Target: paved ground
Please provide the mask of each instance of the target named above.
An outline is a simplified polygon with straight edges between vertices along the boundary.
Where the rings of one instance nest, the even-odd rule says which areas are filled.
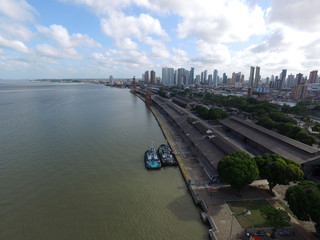
[[[191,185],[198,198],[203,200],[206,204],[208,208],[208,212],[212,217],[217,228],[215,234],[218,240],[243,239],[249,239],[245,237],[245,229],[242,228],[234,216],[231,215],[231,212],[226,202],[232,200],[257,199],[267,199],[269,202],[277,207],[281,207],[267,191],[260,188],[257,186],[266,185],[266,181],[257,181],[253,184],[242,191],[242,197],[236,196],[234,191],[230,188],[221,184],[214,184],[209,185],[209,179],[208,175],[200,164],[201,160],[191,152],[189,147],[185,143],[176,130],[159,111],[153,107],[151,108],[159,123],[163,131],[179,162],[181,171],[186,181],[191,180]],[[312,235],[305,230],[299,222],[294,219],[291,221],[295,227],[295,235],[288,237],[282,237],[277,234],[277,239],[292,239],[290,240],[315,239]],[[281,198],[285,190],[281,188],[274,188],[281,193],[276,192],[277,197]],[[249,231],[254,232],[263,229],[250,229]],[[271,233],[271,229],[264,229]],[[271,239],[266,237],[260,239]],[[237,144],[235,139],[231,139]],[[288,230],[292,232],[292,228]]]

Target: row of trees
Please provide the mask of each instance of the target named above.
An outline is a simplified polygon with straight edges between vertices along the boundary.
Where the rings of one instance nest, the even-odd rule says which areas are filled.
[[[271,130],[274,130],[279,133],[286,136],[311,146],[315,143],[317,142],[316,138],[313,136],[307,133],[306,130],[300,127],[295,124],[293,124],[291,120],[289,121],[275,121],[272,119],[272,115],[271,114],[268,116],[264,116],[260,118],[259,119],[256,123],[256,124]]]
[[[293,182],[302,181],[294,186],[289,187],[286,192],[286,198],[290,208],[297,217],[301,220],[311,220],[315,222],[317,232],[320,232],[320,185],[309,181],[303,181],[304,177],[304,174],[299,164],[292,160],[288,159],[282,159],[279,155],[267,153],[261,156],[252,157],[248,154],[240,151],[241,152],[235,152],[222,158],[218,164],[218,170],[220,181],[230,184],[232,188],[236,189],[238,192],[247,185],[252,183],[259,176],[263,179],[267,179],[269,184],[269,189],[272,193],[273,188],[278,184],[286,185],[290,182]],[[274,210],[270,208],[261,209],[262,214],[275,221],[275,226],[280,226],[281,223],[285,224],[288,218],[281,210]]]
[[[254,117],[258,118],[257,124],[264,127],[296,140],[306,144],[311,145],[317,142],[317,139],[313,136],[307,133],[305,129],[297,126],[297,121],[293,118],[287,115],[289,113],[293,113],[303,117],[306,117],[308,114],[308,108],[304,102],[300,103],[293,107],[286,105],[284,105],[281,109],[279,105],[269,103],[268,101],[259,101],[254,98],[248,98],[233,96],[223,96],[207,93],[203,98],[206,102],[220,106],[229,107],[233,107],[239,109],[239,111],[249,113]]]
[[[207,109],[206,107],[199,105],[197,105],[193,110],[202,118],[203,118],[207,120],[212,120],[223,119],[228,117],[228,114],[221,109],[219,108],[214,108]]]

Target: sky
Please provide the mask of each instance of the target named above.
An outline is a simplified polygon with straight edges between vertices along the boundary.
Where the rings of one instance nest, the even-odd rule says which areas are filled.
[[[248,80],[250,66],[259,66],[262,78],[274,75],[279,75],[282,69],[287,69],[289,74],[303,73],[308,76],[311,70],[320,70],[320,0],[166,0],[0,0],[0,79],[80,78],[107,78],[111,75],[115,78],[126,78],[139,77],[147,70],[155,70],[157,76],[161,76],[161,69],[165,67],[195,69],[195,75],[206,69],[210,75],[217,68],[221,77],[225,71],[229,78],[233,72],[242,72]]]

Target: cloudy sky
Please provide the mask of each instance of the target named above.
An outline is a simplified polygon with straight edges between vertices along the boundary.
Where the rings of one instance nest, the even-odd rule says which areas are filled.
[[[278,75],[283,68],[288,69],[288,74],[304,73],[308,75],[311,70],[320,70],[320,0],[167,0],[0,0],[0,79],[69,78],[105,78],[111,75],[115,77],[130,78],[134,75],[140,77],[145,70],[155,70],[160,77],[162,67],[184,68],[189,69],[194,66],[196,74],[206,69],[209,73],[218,68],[220,77],[224,71],[229,76],[234,72],[242,72],[247,80],[250,66],[260,66],[262,78],[272,75]]]

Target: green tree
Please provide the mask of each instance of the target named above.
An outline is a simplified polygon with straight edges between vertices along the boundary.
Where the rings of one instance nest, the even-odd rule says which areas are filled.
[[[285,196],[290,208],[295,215],[301,220],[306,221],[312,220],[316,224],[315,227],[318,233],[320,232],[320,185],[310,181],[302,181],[296,185],[288,188],[286,192]]]
[[[264,116],[264,117],[259,118],[258,122],[256,124],[271,130],[274,128],[274,123],[268,116]]]
[[[271,205],[269,205],[260,209],[260,211],[262,215],[266,216],[266,217],[271,225],[272,226],[275,228],[281,228],[289,226],[290,221],[290,217],[286,211],[279,209],[276,208]]]
[[[303,143],[307,144],[311,146],[315,143],[317,142],[316,138],[308,134],[304,131],[300,131],[296,136],[295,139]]]
[[[286,185],[293,181],[294,182],[298,181],[303,180],[304,174],[301,169],[299,164],[292,160],[286,160],[276,154],[271,154],[267,153],[262,156],[256,156],[254,159],[259,169],[260,177],[268,180],[270,192],[272,193],[272,190],[277,184]]]
[[[285,113],[290,113],[290,108],[292,108],[288,105],[284,104],[281,108],[281,111]]]
[[[237,190],[239,193],[241,189],[247,185],[252,183],[258,176],[259,172],[256,164],[252,157],[248,154],[244,152],[239,151],[228,155],[224,157],[219,161],[218,166],[218,171],[220,180],[231,185],[231,187]]]

